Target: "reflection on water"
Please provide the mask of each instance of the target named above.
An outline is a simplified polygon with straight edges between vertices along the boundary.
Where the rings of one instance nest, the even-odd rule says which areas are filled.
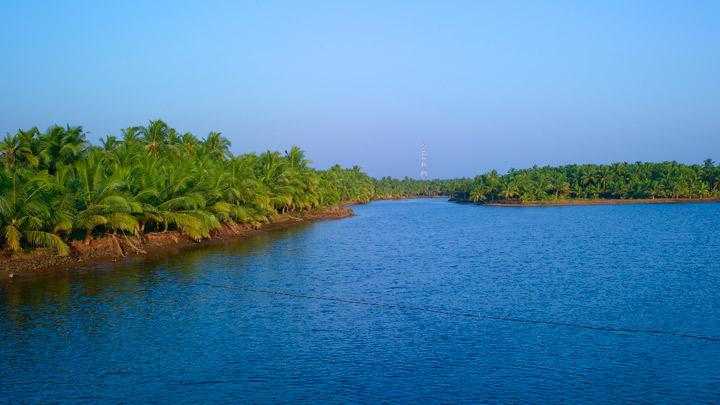
[[[436,200],[378,202],[356,208],[358,217],[308,224],[158,258],[142,258],[0,283],[0,398],[18,402],[96,401],[107,402],[296,402],[463,402],[630,401],[713,402],[720,396],[720,343],[678,336],[614,332],[607,328],[672,331],[707,337],[720,337],[720,204],[649,205],[515,209],[459,205]],[[501,318],[537,320],[594,326],[588,329],[452,315],[455,311]],[[407,306],[444,309],[439,313],[410,310]],[[260,293],[256,290],[291,291],[293,296]],[[316,300],[307,296],[342,297],[349,301]],[[376,306],[353,304],[354,300],[388,305]]]
[[[77,302],[78,294],[82,295],[87,305],[103,305],[110,301],[115,305],[122,305],[123,301],[129,299],[140,299],[159,284],[169,282],[192,282],[203,269],[201,264],[204,259],[211,256],[232,256],[251,259],[266,252],[273,242],[287,238],[313,225],[308,223],[297,223],[289,227],[252,235],[239,241],[218,241],[210,245],[199,245],[195,248],[176,252],[171,256],[147,256],[128,257],[124,261],[103,263],[98,265],[89,265],[75,270],[31,275],[0,283],[0,316],[8,320],[11,327],[24,330],[26,321],[34,319],[34,313],[45,312],[51,307],[55,313],[70,311]],[[58,319],[61,323],[63,318]]]

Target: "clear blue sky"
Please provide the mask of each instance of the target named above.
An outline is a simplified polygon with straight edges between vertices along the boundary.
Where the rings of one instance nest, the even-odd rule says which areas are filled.
[[[698,162],[707,157],[720,158],[720,1],[375,1],[209,2],[11,1],[0,1],[0,132],[55,123],[85,126],[92,139],[159,117],[178,129],[202,135],[216,129],[232,140],[234,152],[284,150],[295,143],[305,149],[317,167],[358,164],[372,175],[418,176],[420,143],[428,144],[430,177],[470,176],[488,170],[549,164],[650,160]]]

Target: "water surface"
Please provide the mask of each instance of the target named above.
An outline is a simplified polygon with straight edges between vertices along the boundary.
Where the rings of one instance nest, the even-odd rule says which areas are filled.
[[[88,401],[121,402],[291,402],[429,402],[720,401],[720,340],[720,298],[720,204],[627,205],[572,207],[515,208],[460,205],[438,200],[378,202],[356,208],[357,217],[299,226],[252,237],[240,242],[187,252],[170,258],[139,260],[0,284],[0,400],[23,402]],[[331,296],[360,303],[316,299]],[[607,331],[602,328],[640,330],[636,332]]]

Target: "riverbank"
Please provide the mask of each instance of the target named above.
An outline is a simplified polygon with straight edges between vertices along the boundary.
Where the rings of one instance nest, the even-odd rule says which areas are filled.
[[[420,199],[444,199],[449,200],[450,196],[439,195],[437,196],[427,196],[405,195],[385,195],[383,196],[378,196],[369,201],[347,201],[342,204],[345,206],[360,205],[369,203],[377,201],[395,201],[399,200]]]
[[[600,205],[633,204],[662,204],[685,203],[697,203],[720,202],[720,199],[715,198],[691,199],[655,198],[657,199],[571,199],[543,201],[529,201],[525,202],[515,201],[497,201],[478,203],[478,205],[491,206],[516,207],[533,207],[556,206],[577,206]],[[463,203],[471,203],[469,202],[460,202]]]
[[[434,195],[430,196],[424,195],[420,196],[414,195],[391,195],[387,196],[380,196],[377,198],[373,199],[373,201],[383,201],[388,200],[392,201],[395,200],[418,199],[449,199],[451,196],[441,195]]]
[[[196,241],[177,231],[147,233],[143,238],[107,235],[93,240],[88,244],[82,241],[73,241],[70,245],[71,250],[69,256],[60,256],[48,249],[35,249],[29,252],[11,255],[5,252],[0,253],[0,278],[13,277],[18,274],[49,272],[111,261],[117,261],[128,257],[144,255],[167,255],[216,241],[230,241],[240,239],[255,234],[285,227],[298,223],[330,219],[339,219],[353,216],[354,212],[348,207],[329,207],[302,213],[285,214],[276,217],[269,223],[256,227],[245,224],[225,225],[208,239]]]

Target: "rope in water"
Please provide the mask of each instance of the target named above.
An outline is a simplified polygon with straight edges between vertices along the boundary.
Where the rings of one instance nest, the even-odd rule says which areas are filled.
[[[207,283],[188,283],[191,285],[208,287],[270,295],[315,300],[353,304],[382,308],[422,312],[450,316],[473,318],[484,320],[499,321],[526,324],[536,324],[578,329],[582,329],[606,332],[662,335],[715,342],[720,342],[720,337],[714,336],[699,335],[681,332],[656,329],[627,328],[566,322],[561,321],[500,316],[483,314],[479,312],[460,311],[400,304],[394,304],[328,296],[302,294],[288,291],[272,290]]]

